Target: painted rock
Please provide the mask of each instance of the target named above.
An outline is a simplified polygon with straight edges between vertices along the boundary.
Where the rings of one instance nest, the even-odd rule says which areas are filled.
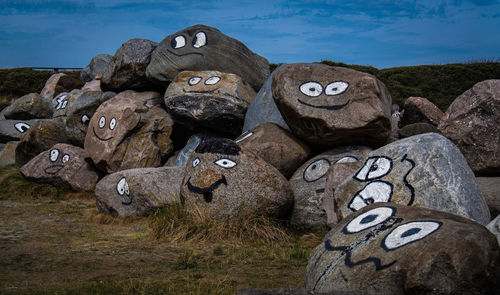
[[[500,177],[475,177],[478,184],[481,194],[485,199],[490,211],[491,216],[496,216],[500,214],[500,197],[498,192],[500,192]]]
[[[418,97],[410,97],[405,101],[404,108],[404,112],[402,117],[402,121],[403,125],[407,125],[417,123],[426,123],[438,126],[444,114],[440,109],[426,98]]]
[[[47,80],[45,85],[40,94],[42,96],[51,99],[63,92],[68,92],[72,90],[81,88],[84,84],[78,79],[72,76],[67,75],[63,73],[58,73],[53,75]]]
[[[102,75],[105,71],[107,68],[113,57],[112,55],[106,54],[99,54],[91,59],[90,63],[83,69],[82,69],[80,73],[80,77],[83,82],[88,82],[94,79],[98,75]]]
[[[288,179],[296,170],[300,166],[309,158],[310,152],[309,147],[299,140],[286,130],[273,123],[263,123],[239,136],[235,141],[239,145],[252,152],[276,168]]]
[[[498,243],[500,243],[500,215],[499,215],[489,223],[486,227],[490,232],[494,234],[497,239]]]
[[[15,152],[16,148],[19,143],[19,141],[12,141],[5,144],[1,144],[4,146],[0,148],[0,168],[4,167],[9,166],[15,165]]]
[[[174,165],[175,166],[186,166],[191,155],[205,136],[204,134],[198,133],[200,134],[195,134],[191,136],[183,149],[181,149],[175,160]]]
[[[276,68],[266,80],[259,91],[256,95],[248,108],[248,110],[245,115],[243,129],[243,133],[263,123],[270,122],[275,124],[289,131],[291,130],[284,120],[275,103],[272,94],[272,76],[284,66],[281,65]]]
[[[50,149],[41,153],[35,157],[26,164],[21,167],[20,171],[24,177],[36,181],[50,183],[56,185],[62,185],[70,188],[76,191],[93,191],[98,180],[98,173],[84,160],[83,149],[81,148],[66,144],[56,144]]]
[[[99,210],[114,216],[148,216],[154,209],[166,204],[175,203],[180,203],[179,193],[182,179],[184,174],[184,167],[161,167],[159,168],[138,168],[120,171],[106,176],[97,183],[96,190],[96,203]]]
[[[416,135],[432,132],[438,133],[439,132],[436,126],[433,125],[429,123],[414,123],[403,126],[399,131],[398,130],[399,138],[405,138]]]
[[[302,139],[315,144],[331,146],[350,144],[354,143],[373,146],[380,146],[386,143],[390,136],[391,130],[391,123],[390,119],[392,99],[385,85],[372,75],[346,68],[312,64],[290,64],[283,67],[273,75],[272,91],[274,99],[283,117],[295,135]]]
[[[0,120],[0,142],[5,143],[12,141],[17,141],[21,139],[28,131],[32,127],[39,123],[48,120],[44,119],[35,119],[31,120]]]
[[[259,214],[275,217],[283,217],[288,213],[293,201],[293,197],[288,182],[278,170],[250,152],[228,139],[210,137],[203,140],[194,151],[189,160],[181,187],[181,199],[187,210],[194,210],[199,209],[207,212],[208,215],[215,219],[228,219],[233,218],[240,214]]]
[[[299,167],[292,176],[289,181],[294,195],[294,206],[291,218],[291,223],[294,227],[308,230],[326,227],[327,223],[327,216],[322,204],[322,199],[326,183],[326,175],[332,164],[350,162],[355,162],[363,159],[371,150],[370,148],[361,146],[342,146],[323,153],[309,160]]]
[[[452,213],[470,218],[484,225],[490,221],[490,215],[485,200],[481,195],[473,173],[457,147],[450,141],[438,133],[428,133],[400,140],[373,151],[368,156],[363,166],[355,173],[336,188],[335,194],[337,206],[337,215],[342,219],[365,206],[375,202],[390,202],[404,205],[424,207]]]
[[[156,101],[160,94],[153,92],[136,92],[132,90],[128,90],[117,95],[101,104],[90,120],[84,144],[85,151],[88,156],[100,170],[110,173],[133,168],[158,167],[174,151],[170,138],[173,122],[169,115],[161,108],[155,105],[150,105],[150,101]]]
[[[313,250],[309,258],[306,270],[306,289],[321,293],[327,293],[334,290],[345,291],[362,290],[370,294],[492,294],[498,291],[498,278],[500,274],[500,249],[495,237],[484,227],[468,219],[448,213],[422,208],[383,203],[369,206],[343,220],[326,235],[322,243]]]
[[[249,50],[244,44],[237,40],[225,35],[215,28],[203,25],[194,25],[166,37],[153,52],[151,56],[151,61],[147,68],[147,77],[155,81],[162,83],[167,86],[169,82],[173,80],[178,73],[188,70],[193,71],[214,70],[223,72],[236,74],[252,86],[255,91],[259,90],[261,86],[269,75],[269,64],[267,60]]]
[[[130,89],[132,90],[141,91],[149,90],[158,88],[156,84],[154,84],[146,78],[146,69],[151,59],[151,54],[158,45],[158,43],[145,39],[134,38],[127,41],[117,50],[104,72],[101,80],[103,89],[115,91],[122,91]]]
[[[2,109],[2,113],[6,119],[19,120],[25,120],[45,118],[51,118],[53,113],[50,99],[41,96],[37,93],[31,93],[17,99],[10,105],[3,110]]]
[[[189,71],[184,71],[179,74],[168,87],[165,93],[165,105],[168,112],[178,120],[187,123],[193,123],[216,130],[221,130],[233,134],[240,134],[242,127],[245,114],[250,103],[256,94],[253,89],[237,75],[215,71],[201,71],[197,72]]]
[[[439,131],[457,145],[464,155],[473,171],[479,175],[500,175],[500,80],[487,80],[478,83],[455,99],[446,112],[438,127]]]

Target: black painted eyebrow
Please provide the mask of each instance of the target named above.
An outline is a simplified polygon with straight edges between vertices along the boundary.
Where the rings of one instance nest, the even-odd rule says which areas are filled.
[[[230,139],[213,137],[209,137],[202,140],[198,146],[195,150],[196,153],[216,153],[220,154],[237,156],[241,150],[239,146]]]

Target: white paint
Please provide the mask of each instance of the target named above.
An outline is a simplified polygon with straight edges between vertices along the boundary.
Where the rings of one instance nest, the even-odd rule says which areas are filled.
[[[310,82],[308,82],[301,85],[299,89],[304,94],[311,97],[316,97],[322,94],[323,89],[322,85],[316,82],[312,81]]]
[[[395,210],[390,207],[379,207],[368,211],[358,216],[351,221],[346,225],[345,230],[349,233],[356,233],[377,225],[380,224],[390,218],[394,214]]]
[[[130,194],[129,187],[128,183],[127,182],[125,177],[122,177],[117,184],[117,187],[116,187],[118,194],[122,196],[125,194],[128,196]]]
[[[199,83],[202,79],[202,78],[198,76],[193,76],[195,77],[191,77],[188,81],[188,84],[191,86],[193,86]]]
[[[62,163],[65,163],[69,161],[70,157],[70,155],[68,154],[64,154],[64,156],[62,158]]]
[[[389,158],[383,157],[372,157],[367,160],[365,164],[356,174],[354,178],[361,181],[365,181],[370,180],[384,176],[390,172],[392,166],[392,162]]]
[[[16,123],[14,126],[18,132],[23,133],[27,131],[30,127],[31,126],[23,122],[18,122],[20,123]]]
[[[99,128],[104,128],[104,127],[106,123],[106,119],[103,115],[99,120]]]
[[[192,161],[192,167],[194,168],[201,162],[199,158],[198,157],[196,158]]]
[[[356,211],[372,203],[381,202],[389,202],[391,196],[392,190],[392,186],[386,182],[378,181],[374,181],[365,186],[361,191],[356,194],[350,204],[349,203],[349,208]]]
[[[207,38],[205,33],[203,32],[198,32],[195,36],[195,41],[193,45],[194,48],[199,48],[207,44],[206,43]]]
[[[325,87],[325,94],[330,96],[337,95],[341,94],[345,92],[349,86],[350,85],[346,82],[342,81],[337,81],[329,84]]]
[[[176,49],[184,47],[186,44],[186,40],[184,36],[178,36],[173,40],[175,40],[175,44],[174,48]]]
[[[226,158],[223,158],[216,161],[215,160],[215,164],[223,168],[228,169],[232,168],[232,167],[236,166],[236,162],[235,162],[231,160]]]
[[[50,157],[49,155],[50,161],[55,162],[57,161],[59,155],[59,151],[58,149],[54,149],[50,151]]]
[[[303,174],[303,177],[305,181],[310,182],[316,181],[326,175],[327,172],[331,165],[329,161],[326,159],[320,159],[313,162],[309,165],[308,165]]]
[[[90,121],[90,119],[87,115],[83,115],[81,118],[81,120],[83,124],[87,124],[88,121]]]
[[[56,110],[63,109],[66,107],[67,101],[66,99],[67,95],[65,94],[61,96],[56,98],[57,103],[58,103],[56,107]]]
[[[214,85],[218,83],[221,79],[221,78],[217,76],[213,76],[209,78],[203,83],[206,85]]]
[[[110,130],[114,130],[116,126],[116,118],[113,117],[110,121],[109,128]]]
[[[383,245],[388,250],[393,250],[408,244],[422,239],[428,236],[440,228],[441,224],[437,222],[433,221],[417,221],[415,222],[411,222],[401,225],[396,228],[384,238]],[[402,236],[406,234],[406,236]]]
[[[336,163],[351,163],[358,162],[358,159],[354,157],[350,156],[345,156],[347,157],[344,157],[335,162]]]
[[[235,142],[238,143],[248,138],[254,134],[254,133],[250,131],[247,131],[245,132],[236,139]]]

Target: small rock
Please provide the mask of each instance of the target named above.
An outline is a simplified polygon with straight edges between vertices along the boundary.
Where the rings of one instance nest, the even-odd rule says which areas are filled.
[[[68,92],[74,89],[80,89],[84,84],[78,79],[74,77],[67,75],[63,73],[58,73],[51,76],[47,81],[45,85],[40,94],[43,97],[51,99],[64,92]]]
[[[102,91],[101,86],[101,81],[96,79],[90,81],[85,83],[85,84],[82,88],[82,90],[95,91]]]
[[[175,166],[186,166],[189,159],[191,155],[205,136],[204,134],[198,133],[200,134],[195,134],[190,137],[186,145],[183,149],[181,149],[175,160],[174,165]]]
[[[433,125],[428,123],[411,123],[413,124],[406,125],[399,129],[399,138],[405,138],[416,135],[432,132],[438,133],[439,132],[436,126]]]
[[[475,177],[478,184],[481,195],[483,196],[490,210],[491,216],[496,216],[500,214],[500,194],[499,196],[500,188],[500,177]]]
[[[88,82],[94,79],[98,75],[102,75],[105,71],[107,68],[113,57],[112,55],[106,54],[99,54],[91,59],[90,63],[80,72],[80,77],[83,82]]]
[[[47,118],[51,118],[53,113],[50,99],[45,98],[36,93],[31,93],[17,99],[10,105],[3,110],[2,109],[2,113],[6,119],[17,120],[25,120]]]
[[[490,232],[494,234],[497,239],[498,243],[500,243],[500,215],[499,215],[489,223],[486,227]]]
[[[417,123],[427,123],[433,125],[437,127],[441,120],[444,114],[439,108],[427,99],[420,97],[410,97],[405,101],[404,108],[404,112],[402,117],[402,121],[403,125],[407,125]]]

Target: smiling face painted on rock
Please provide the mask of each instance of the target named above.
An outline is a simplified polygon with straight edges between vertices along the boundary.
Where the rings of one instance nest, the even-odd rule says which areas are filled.
[[[123,177],[117,182],[116,186],[116,190],[118,194],[121,198],[121,201],[122,205],[128,205],[132,204],[132,198],[129,185],[125,177]]]
[[[54,175],[60,172],[65,166],[71,158],[71,155],[60,150],[56,148],[54,148],[49,151],[48,155],[50,162],[49,162],[51,165],[43,169],[45,173],[50,175]]]
[[[350,100],[349,98],[344,102],[341,98],[337,100],[336,96],[339,96],[347,91],[349,87],[349,83],[344,81],[337,81],[329,83],[324,86],[318,82],[314,81],[310,81],[304,83],[299,86],[299,91],[306,97],[301,97],[297,98],[298,102],[303,105],[314,108],[328,110],[339,110],[343,108],[349,104]],[[323,104],[326,100],[329,104]]]
[[[214,93],[221,87],[222,73],[214,71],[208,71],[204,72],[183,72],[177,77],[175,81],[185,83],[184,87],[182,88],[183,92],[187,95],[201,95],[205,94],[209,95]]]
[[[169,53],[178,57],[192,55],[198,55],[202,57],[205,55],[199,49],[207,45],[207,34],[205,31],[196,29],[187,29],[189,30],[182,31],[176,34],[172,37],[170,42],[170,46],[167,50]]]

